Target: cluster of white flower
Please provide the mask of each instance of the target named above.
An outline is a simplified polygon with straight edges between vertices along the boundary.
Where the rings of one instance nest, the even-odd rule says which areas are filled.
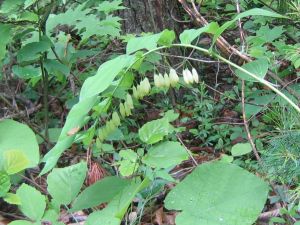
[[[179,78],[175,70],[171,68],[169,74],[166,73],[163,75],[159,73],[154,75],[154,83],[156,87],[163,88],[175,87],[179,80]],[[184,69],[183,72],[183,78],[185,83],[188,84],[199,83],[199,76],[195,68],[194,69],[193,67],[191,72],[189,69]]]
[[[185,69],[183,70],[183,74],[184,82],[188,84],[193,84],[195,81],[195,83],[199,83],[199,77],[197,72],[195,68],[192,68],[192,71],[188,70],[190,69]]]
[[[164,75],[160,74],[154,74],[154,83],[156,87],[160,88],[164,88],[175,87],[179,81],[179,77],[174,69],[171,68],[169,74],[165,73]],[[112,132],[120,125],[120,118],[118,112],[113,112],[111,119],[107,121],[105,126],[99,130],[98,136],[100,141],[103,142],[108,136]],[[138,86],[133,86],[132,91],[133,89],[133,97],[137,100],[141,99],[150,93],[151,87],[149,80],[146,78],[137,85]],[[127,94],[126,99],[124,103],[121,102],[119,106],[119,112],[122,118],[132,115],[131,111],[134,107],[132,96],[129,94]],[[197,72],[194,67],[191,72],[188,68],[183,70],[183,78],[185,83],[189,84],[198,83],[199,81],[199,77]]]
[[[164,76],[161,74],[154,74],[154,83],[156,87],[163,88],[175,87],[179,80],[179,78],[175,70],[171,68],[169,74],[165,73]]]

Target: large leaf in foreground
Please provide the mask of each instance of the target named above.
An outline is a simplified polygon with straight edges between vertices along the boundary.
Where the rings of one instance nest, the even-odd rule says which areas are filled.
[[[235,165],[221,162],[213,162],[204,164],[199,166],[169,193],[165,201],[165,207],[169,209],[182,211],[176,218],[177,225],[229,225],[250,225],[254,223],[259,215],[264,206],[268,193],[268,187],[266,183],[254,175]]]
[[[24,214],[29,218],[32,220],[37,221],[41,219],[44,213],[46,206],[46,200],[45,196],[40,193],[39,191],[32,187],[28,185],[23,183],[16,193],[18,197],[19,197],[21,202],[20,209],[22,212]]]
[[[68,167],[62,168],[56,168],[48,175],[47,180],[48,185],[47,189],[50,195],[54,198],[57,203],[62,204],[68,204],[76,197],[80,190],[82,186],[85,179],[87,170],[87,166],[85,162],[81,162],[79,163]]]
[[[0,159],[4,157],[4,152],[13,151],[17,150],[23,153],[29,161],[28,167],[33,167],[37,165],[39,161],[39,147],[35,135],[31,129],[27,125],[11,120],[5,120],[0,122]]]
[[[137,179],[138,180],[134,181],[123,190],[116,196],[113,199],[107,206],[106,208],[100,211],[96,211],[90,214],[86,221],[85,225],[94,225],[98,224],[109,225],[120,225],[123,218],[130,204],[131,203],[138,192],[149,186],[150,182],[147,178],[141,182]]]
[[[111,201],[114,197],[122,191],[126,186],[130,184],[130,180],[121,179],[121,178],[115,176],[111,176],[98,181],[92,185],[88,187],[78,195],[73,204],[72,211],[78,211],[84,209],[91,208],[99,205],[103,203]]]

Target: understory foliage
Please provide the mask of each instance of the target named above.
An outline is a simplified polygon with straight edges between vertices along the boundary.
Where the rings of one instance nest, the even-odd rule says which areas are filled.
[[[240,1],[242,12],[236,13],[236,2],[218,1],[200,1],[202,13],[207,13],[212,9],[216,9],[214,17],[222,16],[219,5],[229,11],[226,23],[214,21],[201,28],[187,29],[179,34],[167,29],[158,33],[122,34],[118,11],[127,10],[119,0],[107,1],[90,0],[86,1],[8,0],[2,2],[0,9],[0,50],[1,78],[8,88],[16,80],[20,81],[21,97],[13,94],[13,104],[4,92],[0,95],[8,111],[21,116],[18,123],[15,116],[4,115],[0,122],[0,196],[6,203],[17,206],[24,217],[8,224],[15,225],[44,224],[63,225],[62,214],[67,214],[78,223],[75,213],[81,211],[86,214],[85,225],[102,225],[139,224],[156,203],[170,212],[176,212],[176,225],[200,224],[215,225],[254,224],[262,211],[271,208],[273,204],[282,203],[283,207],[278,215],[271,218],[270,223],[296,224],[298,219],[299,191],[299,114],[297,94],[300,90],[296,85],[289,86],[292,92],[283,88],[266,74],[271,73],[283,80],[288,80],[289,76],[298,76],[300,64],[298,38],[300,34],[294,31],[299,15],[299,1],[276,1],[276,8],[268,7],[269,1]],[[249,33],[244,40],[232,40],[241,46],[240,51],[251,57],[253,61],[240,65],[232,59],[221,56],[217,49],[219,37],[235,30],[239,21],[243,21],[243,30],[238,31]],[[29,104],[24,107],[24,113],[20,114],[18,106],[24,97],[31,102],[37,102],[35,116],[27,117]],[[217,64],[217,74],[212,86],[209,79],[208,68],[201,62]],[[169,52],[172,48],[182,51],[182,62],[175,64]],[[211,36],[210,46],[202,46],[199,39]],[[217,76],[228,68],[235,77]],[[33,175],[44,179],[30,182]],[[296,21],[293,25],[285,21]]]

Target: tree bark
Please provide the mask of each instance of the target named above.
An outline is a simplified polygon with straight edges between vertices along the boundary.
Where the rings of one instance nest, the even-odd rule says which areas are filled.
[[[143,32],[152,32],[157,33],[165,29],[174,30],[178,35],[183,29],[181,24],[177,22],[175,18],[180,18],[180,6],[177,0],[123,0],[123,5],[128,9],[121,10],[119,15],[123,20],[122,27],[123,33],[132,33],[139,34]]]

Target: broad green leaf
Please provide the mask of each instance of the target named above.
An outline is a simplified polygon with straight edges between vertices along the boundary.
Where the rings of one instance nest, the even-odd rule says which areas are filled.
[[[18,150],[23,152],[26,157],[30,162],[28,167],[32,167],[36,166],[39,162],[39,147],[37,143],[35,135],[32,131],[27,125],[11,120],[5,120],[0,122],[0,157],[3,157],[3,153],[12,150]]]
[[[49,142],[53,143],[57,142],[62,131],[62,128],[49,128],[48,131],[49,139],[48,137],[49,141]],[[44,142],[44,139],[38,135],[37,136],[37,140],[39,144],[40,144]],[[41,133],[42,134],[44,135],[45,133],[44,129]]]
[[[0,62],[5,57],[6,51],[6,46],[10,41],[12,37],[12,29],[13,27],[11,25],[3,24],[0,23],[0,55]]]
[[[87,166],[85,162],[81,162],[79,163],[68,167],[62,168],[56,168],[48,175],[47,180],[48,185],[47,189],[49,193],[54,199],[57,203],[62,204],[69,204],[76,197],[80,190],[82,186],[85,179],[87,170]]]
[[[89,216],[86,222],[86,225],[104,224],[107,225],[120,225],[123,217],[125,214],[129,206],[138,192],[149,186],[150,182],[147,178],[142,182],[132,182],[132,184],[128,186],[123,190],[108,204],[106,208],[100,211],[96,211],[89,215]]]
[[[4,152],[4,169],[9,175],[17,173],[27,168],[28,168],[29,163],[29,159],[27,157],[22,151],[18,150],[11,150]]]
[[[164,30],[161,34],[160,39],[159,37],[158,44],[160,45],[167,46],[171,46],[171,45],[175,39],[176,37],[176,35],[174,31],[172,30],[166,30],[168,29]]]
[[[19,50],[17,54],[17,60],[19,63],[27,61],[37,60],[40,54],[50,49],[51,45],[51,43],[49,40],[45,39],[38,42],[32,42],[26,45]]]
[[[88,187],[78,195],[73,204],[72,211],[78,211],[84,209],[95,207],[103,203],[108,202],[109,202],[118,194],[128,185],[131,184],[129,180],[122,179],[115,176],[111,176],[113,177],[106,177],[103,179],[98,181],[92,185]]]
[[[45,59],[44,65],[47,70],[49,74],[55,74],[53,75],[62,74],[64,75],[67,76],[70,74],[70,68],[64,64],[61,63],[56,60],[52,59],[47,59],[46,61]]]
[[[5,196],[8,192],[11,186],[10,178],[8,174],[6,172],[0,171],[0,198]]]
[[[18,195],[11,193],[7,193],[3,199],[5,199],[3,200],[10,204],[19,205],[21,204],[21,201],[19,197],[18,196]]]
[[[28,79],[36,77],[40,77],[41,75],[41,71],[40,67],[34,67],[31,65],[23,67],[16,65],[12,67],[12,69],[13,73],[18,77],[22,79]]]
[[[228,21],[221,26],[215,33],[212,44],[214,44],[219,37],[220,37],[222,33],[232,25],[238,20],[245,17],[252,16],[262,16],[278,18],[288,18],[277,13],[262,9],[258,8],[254,8],[239,14],[232,20]]]
[[[139,165],[137,162],[133,162],[129,160],[122,160],[118,163],[120,164],[119,169],[119,173],[120,171],[121,176],[125,177],[133,175],[137,170]]]
[[[86,117],[88,113],[94,105],[95,104],[97,99],[95,95],[94,97],[88,98],[81,101],[72,107],[67,117],[65,124],[59,137],[59,139],[55,146],[44,156],[43,161],[45,165],[41,173],[41,175],[42,175],[50,171],[56,164],[59,158],[64,151],[71,146],[71,145],[75,139],[75,135],[68,135],[69,131],[70,131],[75,128],[76,128],[80,129],[86,122]]]
[[[41,225],[37,223],[32,223],[28,221],[24,220],[16,220],[8,224],[11,225]]]
[[[126,49],[126,53],[129,54],[130,54],[142,49],[152,50],[156,48],[157,46],[157,44],[162,34],[162,31],[161,33],[149,35],[141,37],[137,37],[130,39],[127,45]]]
[[[114,59],[107,61],[100,66],[97,72],[94,76],[88,78],[84,83],[81,89],[80,95],[80,99],[82,99],[97,95],[102,92],[109,87],[116,76],[125,68],[131,65],[132,64],[135,57],[133,56],[126,55],[122,55]]]
[[[98,16],[92,10],[96,11],[100,8],[85,7],[86,4],[78,4],[77,8],[69,7],[67,11],[59,14],[50,14],[48,19],[46,23],[46,27],[48,32],[52,32],[54,28],[60,25],[67,25],[74,28],[74,30],[78,30],[78,34],[81,36],[82,42],[94,35],[102,36],[111,35],[115,36],[119,36],[120,30],[120,24],[119,22],[120,18],[114,16],[108,15],[101,21]]]
[[[117,163],[121,166],[119,166],[119,170],[121,175],[127,177],[125,176],[130,176],[138,169],[139,165],[137,161],[138,157],[137,153],[130,149],[126,149],[128,150],[121,150],[119,153],[119,154],[122,159]]]
[[[158,168],[167,168],[178,165],[180,163],[185,160],[187,160],[189,156],[187,152],[183,146],[178,142],[175,142],[168,141],[164,142],[154,146],[149,149],[147,154],[143,157],[142,162],[151,167]]]
[[[42,219],[42,221],[47,221],[51,222],[51,225],[57,224],[58,223],[57,221],[59,220],[60,214],[59,210],[57,211],[50,206],[48,210],[46,210]]]
[[[252,148],[250,144],[248,143],[239,143],[237,144],[236,144],[232,147],[231,152],[232,156],[240,156],[250,153],[252,150]]]
[[[97,7],[99,11],[105,12],[107,14],[117,10],[121,10],[126,8],[123,6],[121,6],[122,2],[122,0],[115,0],[113,1],[105,1],[100,3],[98,7]]]
[[[184,30],[180,35],[180,37],[179,37],[182,44],[190,44],[198,37],[203,33],[209,33],[213,34],[217,31],[219,27],[217,23],[216,22],[212,22],[203,27],[198,29],[194,29]]]
[[[158,142],[162,140],[169,132],[169,122],[167,118],[161,118],[163,119],[154,120],[147,123],[142,126],[139,130],[139,138],[145,143],[149,144],[153,144]]]
[[[0,1],[2,2],[1,6],[0,13],[7,14],[11,14],[16,13],[16,11],[19,7],[23,5],[24,1],[25,0],[6,0],[4,1]],[[2,35],[2,32],[1,33]]]
[[[24,9],[26,9],[37,2],[39,0],[25,0],[24,7]]]
[[[264,78],[267,73],[269,66],[268,60],[266,59],[262,58],[248,63],[242,66],[242,68],[243,68],[250,72],[254,74],[258,77],[262,79],[264,79]],[[255,82],[259,82],[259,81],[247,74],[237,69],[236,72],[236,74],[238,77],[247,81]]]
[[[170,210],[176,210],[181,211],[176,217],[176,225],[227,225],[231,224],[246,225],[252,225],[256,220],[262,210],[267,199],[269,189],[267,184],[259,178],[245,170],[233,164],[218,162],[211,162],[200,165],[168,194],[165,200],[165,207]]]
[[[43,195],[38,191],[34,188],[24,183],[19,188],[16,193],[19,198],[20,198],[21,205],[19,206],[22,213],[32,220],[37,221],[39,221],[43,216],[46,206],[46,200],[44,195]]]

